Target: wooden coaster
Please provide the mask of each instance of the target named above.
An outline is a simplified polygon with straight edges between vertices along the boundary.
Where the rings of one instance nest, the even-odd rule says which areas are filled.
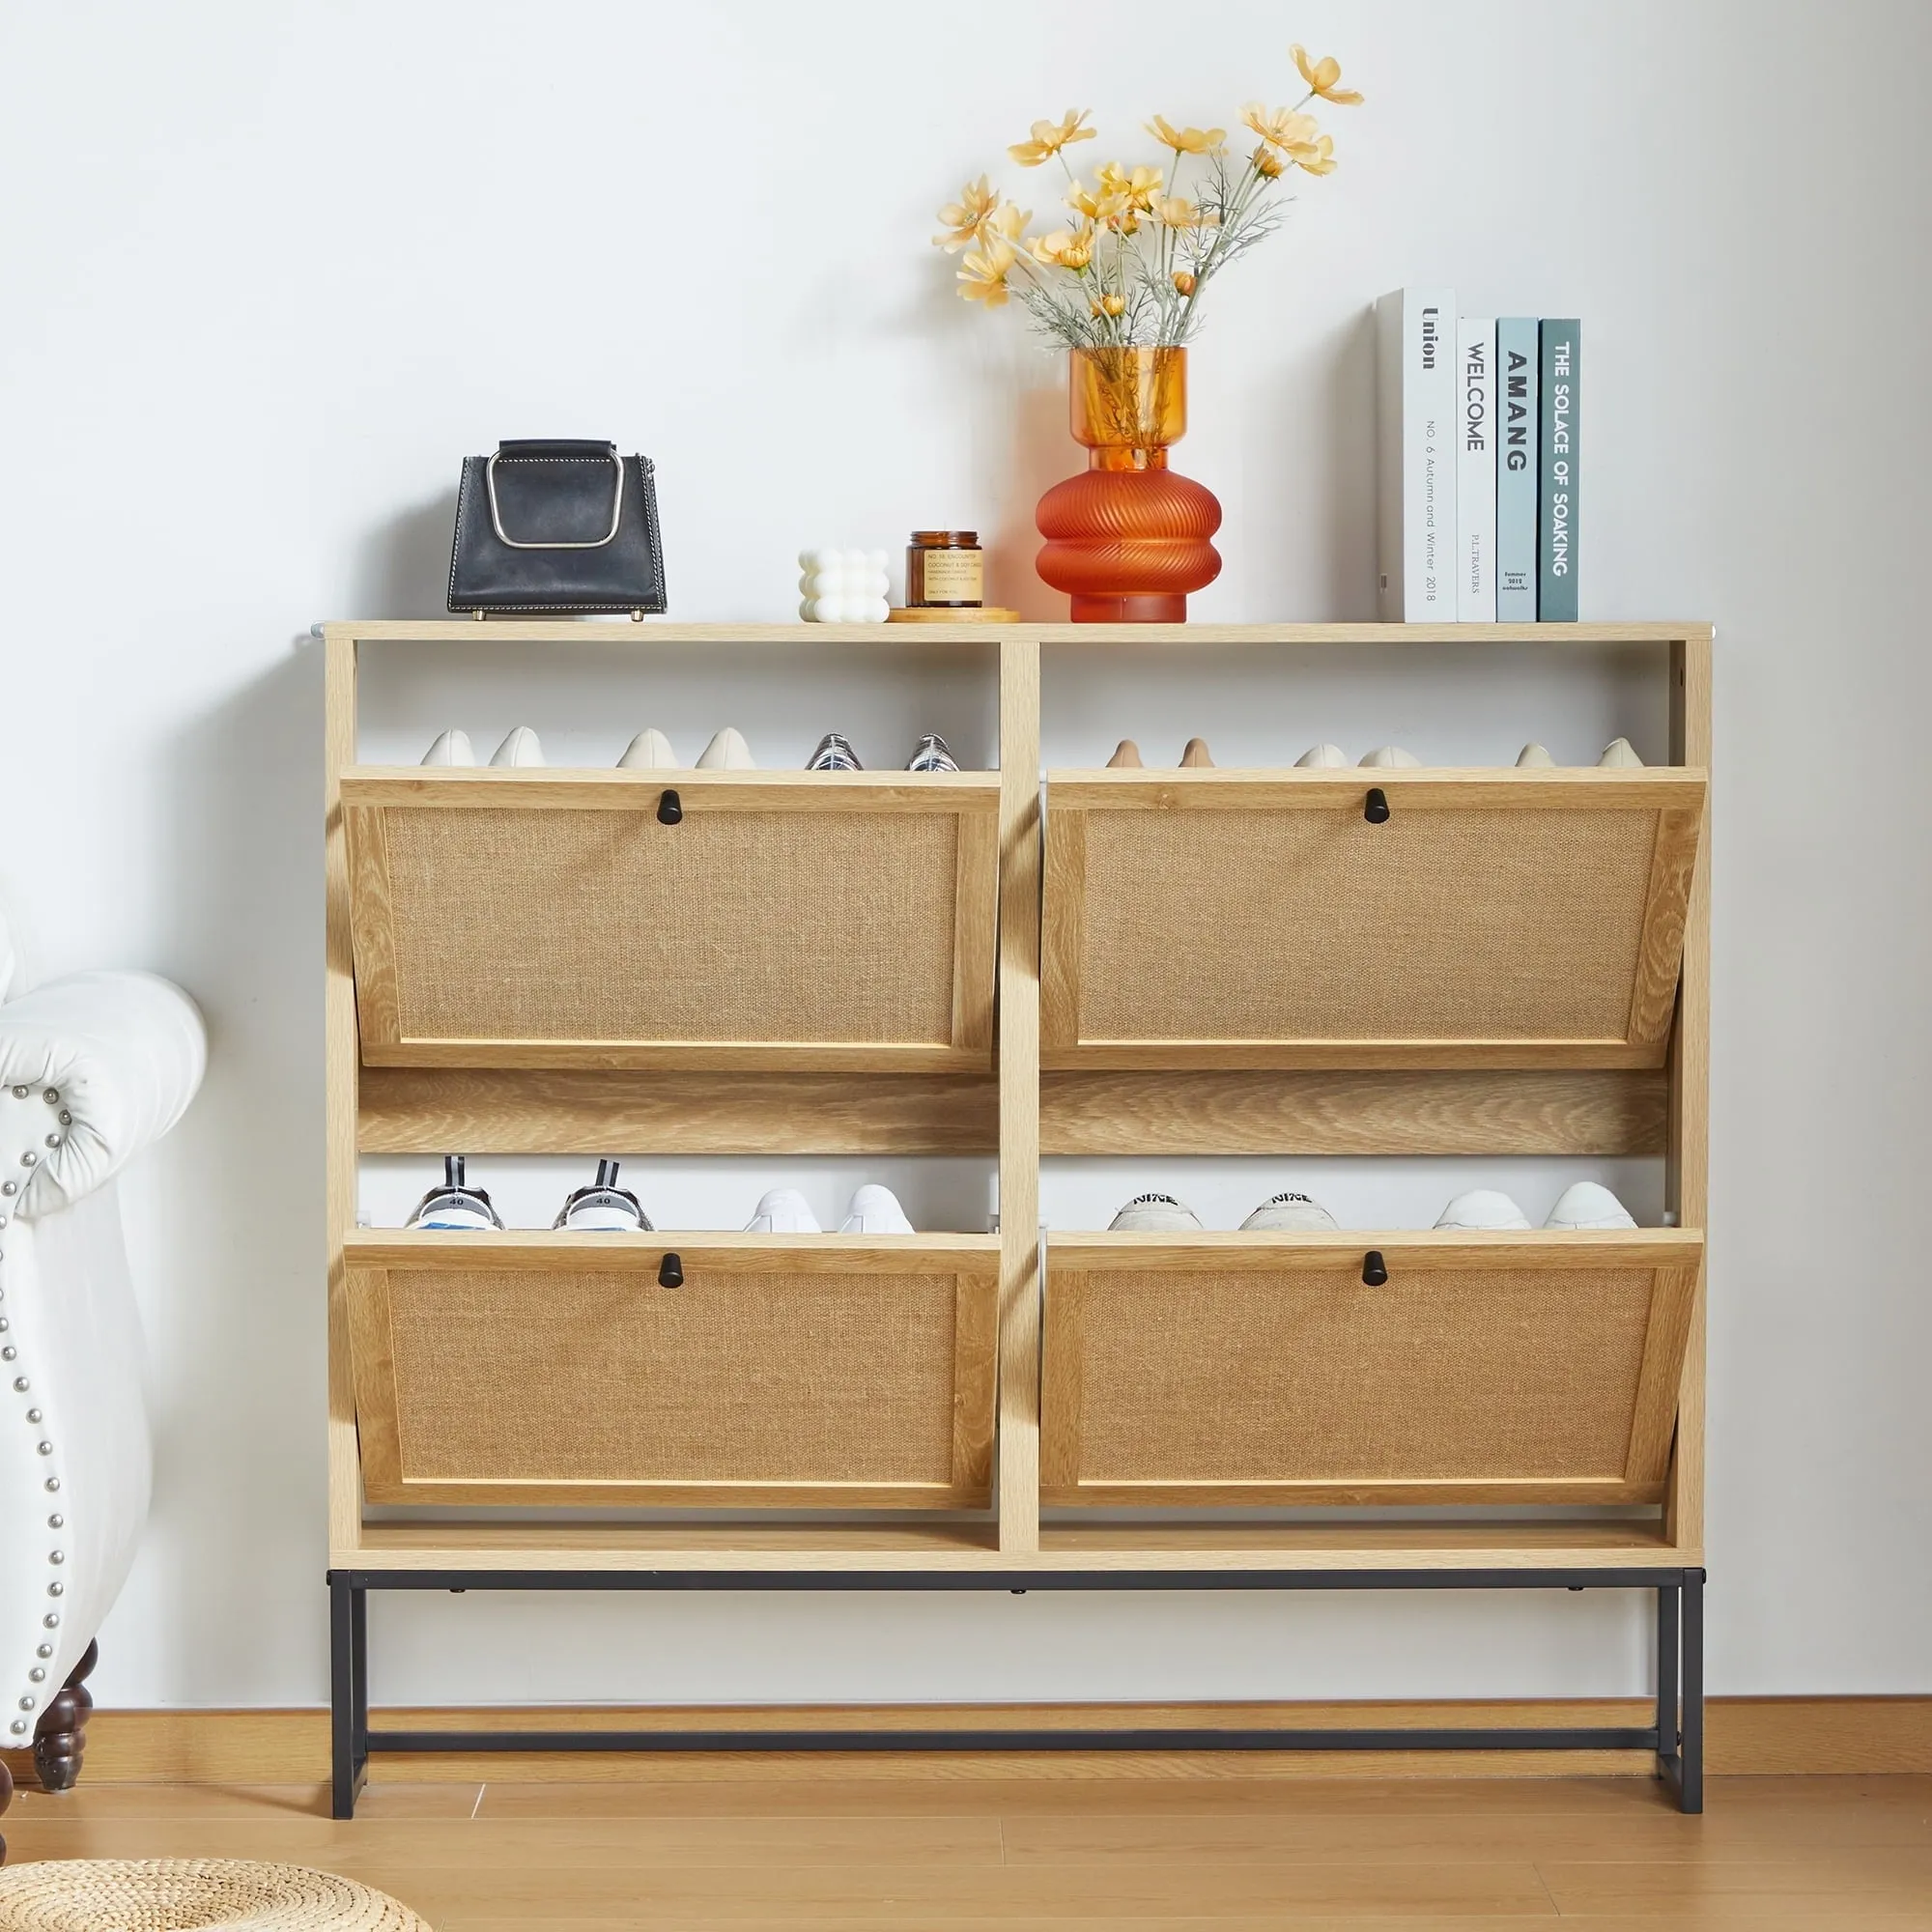
[[[1020,622],[1020,612],[1004,607],[982,607],[963,609],[938,609],[895,607],[890,610],[888,621],[898,623],[970,623],[1011,624]]]

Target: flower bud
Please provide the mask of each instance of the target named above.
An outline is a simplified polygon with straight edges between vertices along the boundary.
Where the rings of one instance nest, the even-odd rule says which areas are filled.
[[[1197,280],[1193,273],[1183,270],[1177,270],[1173,276],[1173,284],[1177,292],[1183,298],[1190,298],[1196,290]]]
[[[1117,294],[1108,294],[1101,298],[1099,307],[1108,317],[1117,318],[1124,312],[1126,302],[1123,296]]]

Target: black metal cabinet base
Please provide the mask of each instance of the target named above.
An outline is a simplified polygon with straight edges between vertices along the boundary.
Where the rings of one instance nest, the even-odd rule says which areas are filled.
[[[335,1570],[327,1573],[330,1591],[333,1816],[351,1818],[372,1752],[582,1752],[1008,1750],[1648,1750],[1685,1813],[1703,1809],[1703,1569],[1621,1570],[1170,1572],[582,1572]],[[1031,1590],[1492,1589],[1652,1589],[1657,1597],[1657,1675],[1654,1723],[1631,1727],[1399,1728],[1284,1729],[1241,1728],[836,1730],[371,1731],[368,1707],[367,1593],[372,1590],[638,1590],[641,1591]]]

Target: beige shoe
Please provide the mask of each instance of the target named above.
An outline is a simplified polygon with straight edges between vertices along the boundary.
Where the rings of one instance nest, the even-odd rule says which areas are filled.
[[[1384,746],[1366,754],[1359,762],[1360,767],[1378,768],[1420,768],[1421,761],[1409,753],[1393,746]]]
[[[1213,767],[1213,762],[1208,747],[1202,738],[1194,737],[1187,742],[1179,761],[1179,767],[1183,769],[1205,769]]]
[[[634,770],[665,770],[679,769],[678,761],[668,741],[661,731],[652,726],[636,735],[618,761],[617,769]]]
[[[511,731],[493,755],[491,765],[497,768],[542,767],[546,763],[538,736],[529,726],[519,726]]]
[[[1605,747],[1598,762],[1599,768],[1642,768],[1643,762],[1627,739],[1618,737]]]
[[[440,734],[422,759],[421,764],[427,767],[474,767],[478,762],[468,735],[462,729],[452,728]]]
[[[1107,769],[1143,769],[1143,760],[1137,745],[1130,739],[1122,739],[1108,761]]]
[[[1583,1180],[1569,1187],[1556,1202],[1544,1225],[1546,1229],[1570,1231],[1630,1229],[1636,1225],[1632,1215],[1612,1192],[1599,1183]]]
[[[734,727],[726,726],[716,732],[696,761],[696,770],[744,770],[756,769],[755,762],[742,734]]]
[[[1502,1230],[1527,1230],[1531,1225],[1517,1204],[1507,1195],[1497,1190],[1478,1189],[1463,1193],[1451,1200],[1435,1225],[1437,1230],[1497,1231]]]
[[[1328,743],[1322,743],[1312,747],[1295,761],[1295,768],[1325,769],[1347,768],[1350,761],[1340,748]]]
[[[1555,763],[1548,749],[1539,743],[1531,742],[1523,747],[1516,762],[1517,768],[1551,768]]]

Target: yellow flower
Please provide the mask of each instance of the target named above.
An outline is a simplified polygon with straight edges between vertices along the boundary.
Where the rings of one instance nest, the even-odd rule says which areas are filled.
[[[1041,238],[1036,238],[1029,244],[1032,256],[1044,266],[1059,267],[1077,272],[1089,267],[1092,261],[1094,230],[1091,222],[1083,222],[1076,231],[1058,229]]]
[[[1311,116],[1285,108],[1270,113],[1262,102],[1250,102],[1243,111],[1243,123],[1273,147],[1290,150],[1314,143],[1318,132],[1318,125]]]
[[[1286,163],[1270,147],[1264,143],[1259,145],[1250,158],[1250,163],[1258,175],[1267,179],[1277,179],[1284,171]]]
[[[1161,188],[1164,174],[1158,169],[1137,166],[1128,175],[1118,162],[1107,162],[1098,171],[1099,186],[1104,193],[1122,198],[1128,209],[1137,213],[1149,211]]]
[[[1016,246],[1022,243],[1026,227],[1032,217],[1030,212],[1021,211],[1015,204],[1005,202],[981,224],[980,235],[982,244],[994,241]]]
[[[1009,147],[1009,156],[1023,166],[1037,166],[1068,145],[1086,139],[1095,138],[1096,131],[1083,125],[1092,110],[1074,110],[1068,109],[1058,124],[1041,119],[1031,125],[1031,140]]]
[[[1175,152],[1178,157],[1182,153],[1200,155],[1218,149],[1225,140],[1225,130],[1220,128],[1203,129],[1191,127],[1177,130],[1161,116],[1156,114],[1145,127],[1157,140]]]
[[[1324,176],[1333,172],[1337,164],[1332,156],[1332,138],[1323,133],[1310,148],[1291,150],[1295,165],[1314,175]]]
[[[1311,92],[1335,104],[1360,104],[1364,97],[1357,91],[1341,89],[1336,86],[1341,74],[1340,63],[1332,57],[1324,57],[1313,63],[1299,44],[1292,47],[1292,55],[1303,78]]]
[[[1193,273],[1183,270],[1178,270],[1173,274],[1172,281],[1177,292],[1183,298],[1190,298],[1195,291],[1197,279]]]
[[[961,190],[960,200],[938,211],[937,217],[949,232],[932,238],[933,244],[945,247],[948,252],[956,252],[977,240],[983,225],[998,204],[999,196],[990,188],[984,175],[976,182],[968,182]]]
[[[1098,190],[1091,193],[1077,178],[1065,197],[1066,205],[1090,222],[1097,224],[1109,223],[1126,207],[1124,196],[1107,190],[1103,182]]]
[[[1111,318],[1117,318],[1123,313],[1126,305],[1124,297],[1118,294],[1109,294],[1100,298],[1097,303],[1094,304],[1094,312],[1104,314]]]
[[[1004,305],[1009,298],[1007,276],[1015,260],[1013,249],[1005,241],[993,238],[982,248],[967,252],[955,278],[959,285],[957,292],[962,299],[982,301],[988,308]]]
[[[1155,220],[1170,228],[1181,230],[1218,226],[1219,216],[1202,209],[1185,196],[1155,197],[1150,211]]]

